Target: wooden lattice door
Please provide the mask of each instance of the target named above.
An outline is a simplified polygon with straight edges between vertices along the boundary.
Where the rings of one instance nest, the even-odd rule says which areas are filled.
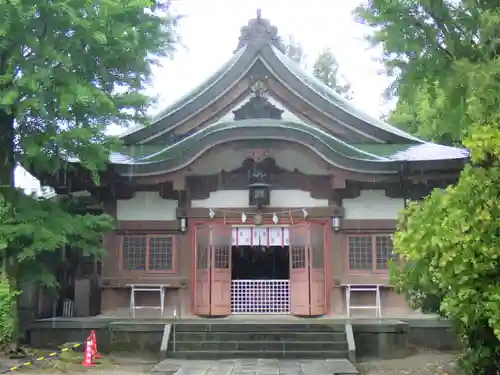
[[[309,226],[306,224],[297,224],[289,227],[290,277],[290,305],[292,314],[301,316],[310,315],[310,296],[309,273],[309,258],[308,253],[310,238]]]
[[[210,315],[211,309],[211,257],[210,234],[210,228],[205,225],[196,227],[195,232],[196,237],[195,246],[196,253],[195,256],[196,271],[195,278],[195,313],[199,315]]]
[[[211,240],[211,304],[210,315],[217,316],[225,316],[231,314],[231,258],[232,236],[232,227],[225,225],[211,225]]]
[[[309,228],[310,232],[309,263],[309,269],[310,303],[310,315],[322,315],[326,313],[326,294],[324,258],[325,236],[324,226],[319,224],[311,224]]]

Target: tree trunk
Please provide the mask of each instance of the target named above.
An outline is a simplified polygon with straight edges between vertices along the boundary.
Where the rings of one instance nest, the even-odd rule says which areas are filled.
[[[2,191],[9,190],[15,186],[14,181],[15,160],[14,155],[14,116],[4,111],[0,112],[0,187]]]

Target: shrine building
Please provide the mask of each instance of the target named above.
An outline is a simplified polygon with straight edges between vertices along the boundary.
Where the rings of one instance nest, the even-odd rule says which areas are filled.
[[[121,311],[135,315],[141,306],[161,307],[160,313],[166,316],[226,316],[240,314],[273,314],[303,316],[400,316],[412,312],[389,284],[387,268],[392,255],[392,237],[398,216],[408,200],[420,199],[435,189],[454,183],[469,157],[466,150],[423,141],[383,121],[365,114],[286,57],[276,28],[259,15],[243,27],[234,53],[217,72],[184,97],[160,113],[150,126],[135,128],[121,137],[123,144],[121,151],[110,155],[109,168],[100,178],[100,186],[95,186],[89,174],[82,170],[69,172],[64,182],[52,183],[58,193],[89,192],[100,199],[106,212],[116,218],[116,231],[104,235],[104,244],[109,253],[100,266],[101,310],[103,314]]]

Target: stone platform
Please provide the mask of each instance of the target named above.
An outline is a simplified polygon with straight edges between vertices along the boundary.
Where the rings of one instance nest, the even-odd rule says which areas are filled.
[[[238,359],[213,361],[205,360],[189,360],[185,361],[179,360],[168,359],[163,361],[154,368],[152,372],[164,375],[354,375],[358,374],[357,369],[348,360],[342,359],[312,360],[266,359]]]
[[[253,356],[241,356],[237,353],[230,357],[201,356],[193,359],[204,359],[211,360],[229,358],[274,358],[272,351],[281,350],[284,344],[289,353],[294,351],[293,346],[299,345],[301,340],[289,339],[293,332],[287,332],[285,337],[282,326],[291,324],[310,327],[315,326],[314,332],[319,332],[322,325],[338,326],[351,325],[353,333],[349,352],[354,350],[357,360],[368,358],[401,358],[408,355],[409,344],[437,350],[458,348],[458,341],[449,322],[432,317],[408,319],[351,319],[328,317],[316,318],[264,317],[243,316],[223,318],[203,318],[189,319],[155,318],[157,319],[105,317],[101,316],[84,318],[57,318],[34,321],[29,330],[30,344],[35,347],[56,348],[66,342],[82,342],[89,334],[91,330],[95,330],[100,349],[103,353],[116,352],[145,352],[162,356],[161,345],[168,343],[168,352],[188,351],[196,350],[205,352],[204,354],[220,350],[214,342],[220,341],[228,351],[234,350],[229,347],[235,343],[230,341],[241,341],[247,337],[246,350],[253,350],[257,341],[267,341],[267,353]],[[240,336],[228,331],[240,330],[248,332],[261,325],[260,331],[270,333],[265,339],[256,338],[248,334]],[[308,359],[345,358],[352,360],[350,356],[314,356],[300,357],[293,355],[288,359],[306,358]],[[311,343],[311,332],[302,332],[301,336],[304,342]],[[205,333],[194,330],[199,324],[209,326],[210,330]],[[327,350],[338,350],[337,343],[329,343]],[[167,340],[163,339],[168,326],[171,337]],[[315,346],[321,346],[319,336],[313,340]],[[197,342],[198,349],[189,346],[186,342]],[[184,326],[184,333],[180,332],[180,326]],[[331,335],[331,342],[335,341],[335,335]],[[216,326],[225,327],[223,332]],[[193,325],[193,329],[188,329],[187,325]],[[292,345],[286,345],[289,340]],[[167,358],[171,358],[167,352]]]

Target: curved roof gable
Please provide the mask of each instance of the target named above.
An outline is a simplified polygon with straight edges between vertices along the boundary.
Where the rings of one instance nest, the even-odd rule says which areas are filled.
[[[196,111],[208,105],[218,97],[219,97],[221,92],[225,92],[237,81],[241,74],[249,68],[256,54],[255,51],[247,51],[247,48],[242,48],[235,53],[229,61],[203,82],[174,103],[154,116],[151,125],[132,129],[120,137],[126,144],[134,144],[154,135],[165,132],[176,127],[177,124]],[[184,113],[186,109],[191,113]]]
[[[283,53],[284,49],[277,34],[277,28],[271,25],[269,20],[262,19],[259,10],[256,18],[249,21],[247,26],[242,27],[237,49],[232,58],[212,76],[191,92],[159,114],[150,126],[134,129],[121,137],[126,145],[154,143],[154,139],[168,132],[172,131],[210,105],[227,93],[254,67],[261,61],[278,82],[289,89],[299,99],[349,131],[358,133],[370,143],[409,144],[423,144],[423,141],[403,131],[380,120],[365,114],[313,76],[305,72],[294,62]]]
[[[353,105],[353,103],[343,97],[319,80],[313,75],[308,73],[299,67],[297,63],[289,58],[276,47],[271,46],[262,50],[265,60],[283,81],[291,84],[293,80],[299,81],[301,85],[295,85],[296,92],[309,101],[315,106],[319,106],[319,102],[324,101],[325,105],[321,106],[324,111],[331,115],[344,126],[351,128],[361,128],[366,132],[388,141],[401,142],[401,141],[422,142],[421,140],[381,120],[369,115]],[[394,137],[388,137],[382,133],[388,133]],[[282,67],[287,68],[284,72]]]
[[[119,176],[131,176],[152,175],[175,172],[187,166],[211,149],[221,144],[238,141],[260,141],[279,140],[299,144],[313,151],[331,165],[342,169],[372,174],[396,174],[400,172],[402,161],[409,162],[416,168],[446,169],[453,165],[462,166],[467,156],[466,150],[427,143],[417,144],[411,143],[395,145],[384,144],[360,145],[348,144],[316,127],[299,122],[287,120],[257,119],[231,121],[220,121],[200,129],[195,133],[171,145],[142,145],[123,147],[122,153],[113,153],[110,160]]]

